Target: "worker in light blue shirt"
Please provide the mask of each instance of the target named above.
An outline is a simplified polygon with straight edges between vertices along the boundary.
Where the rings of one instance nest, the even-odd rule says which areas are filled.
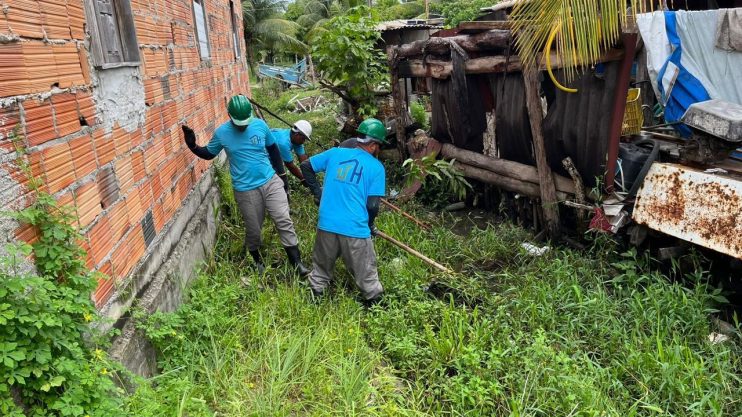
[[[299,160],[299,164],[308,159],[304,146],[304,142],[311,139],[312,127],[308,121],[304,120],[299,120],[289,129],[272,129],[271,131],[274,138],[279,149],[281,157],[286,168],[305,186],[307,185],[305,181],[302,173],[297,164],[294,163],[294,153]]]
[[[263,120],[252,117],[252,107],[248,99],[242,95],[236,95],[230,101],[228,107],[229,121],[221,125],[215,130],[211,139],[205,147],[197,146],[195,133],[187,126],[182,126],[186,144],[196,156],[208,160],[215,158],[223,149],[227,154],[235,199],[241,212],[245,225],[244,251],[249,251],[255,262],[260,274],[265,269],[260,251],[262,226],[266,210],[274,222],[290,263],[304,276],[310,272],[301,262],[301,256],[298,246],[298,240],[290,214],[287,194],[288,180],[282,164],[279,150],[268,126]]]
[[[320,297],[333,279],[334,265],[338,257],[342,256],[344,263],[353,276],[356,284],[362,295],[365,304],[370,305],[379,301],[383,293],[377,270],[375,253],[371,237],[375,230],[374,221],[378,213],[380,200],[385,194],[385,168],[377,158],[381,144],[386,143],[386,130],[381,122],[376,119],[365,119],[357,129],[363,136],[357,139],[357,148],[333,148],[312,157],[301,164],[302,171],[310,189],[319,205],[319,217],[313,253],[313,268],[309,276],[309,284],[315,296]],[[319,185],[316,176],[316,172],[326,172],[322,189]]]

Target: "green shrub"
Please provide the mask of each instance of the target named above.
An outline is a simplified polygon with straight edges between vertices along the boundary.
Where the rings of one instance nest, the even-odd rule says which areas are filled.
[[[428,116],[426,112],[424,104],[418,101],[413,101],[410,105],[410,110],[413,121],[417,123],[421,126],[423,130],[429,130]]]
[[[82,237],[74,226],[75,220],[67,209],[58,207],[53,197],[39,190],[40,182],[32,176],[23,150],[19,145],[22,141],[17,129],[10,135],[17,148],[19,168],[27,177],[35,199],[29,207],[18,212],[6,214],[36,229],[38,238],[32,245],[24,244],[9,247],[9,256],[0,258],[0,414],[13,417],[30,416],[122,416],[120,392],[111,379],[118,366],[107,359],[104,340],[90,326],[98,317],[90,296],[101,277],[87,269],[84,252],[80,245]],[[32,254],[37,272],[26,272],[19,263],[28,259]]]
[[[108,361],[103,344],[95,344],[89,325],[98,316],[89,296],[98,284],[97,276],[86,269],[84,252],[78,245],[81,237],[72,225],[72,217],[64,210],[58,208],[52,197],[40,192],[34,204],[13,215],[18,219],[37,228],[40,237],[32,246],[22,245],[13,251],[14,257],[0,259],[0,412],[5,416],[111,416],[122,415],[120,408],[120,390],[115,387],[111,378],[117,366]],[[33,254],[38,273],[24,273],[18,266],[18,261]]]

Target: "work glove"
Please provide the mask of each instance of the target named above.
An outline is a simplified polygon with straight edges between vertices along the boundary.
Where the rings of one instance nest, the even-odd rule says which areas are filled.
[[[184,134],[184,138],[185,142],[189,149],[191,149],[195,148],[196,144],[196,137],[194,132],[191,128],[186,125],[182,125],[182,129]]]
[[[280,174],[279,177],[283,182],[283,188],[287,195],[289,194],[289,182],[287,174],[283,173],[285,174]]]
[[[314,203],[317,204],[315,205],[319,207],[321,200],[322,193],[322,189],[320,188],[319,187],[318,192],[313,193]]]
[[[370,227],[371,237],[376,237],[380,231],[376,225],[374,224],[373,223]]]
[[[307,179],[302,179],[300,183],[301,183],[302,186],[306,188],[310,188],[310,186],[306,180]]]

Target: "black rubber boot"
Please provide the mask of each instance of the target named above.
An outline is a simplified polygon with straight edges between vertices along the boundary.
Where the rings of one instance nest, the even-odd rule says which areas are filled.
[[[304,276],[309,275],[310,271],[301,261],[301,254],[298,246],[288,246],[284,248],[290,263],[295,269],[299,275]]]
[[[371,299],[366,299],[362,300],[362,303],[365,308],[370,308],[382,302],[383,298],[383,293],[382,293]]]
[[[262,256],[259,250],[251,250],[250,253],[255,263],[255,266],[257,271],[259,275],[263,275],[265,271],[265,265],[264,265]]]

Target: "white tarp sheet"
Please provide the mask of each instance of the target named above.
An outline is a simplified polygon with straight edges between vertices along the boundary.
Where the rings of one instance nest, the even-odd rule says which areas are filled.
[[[722,9],[706,11],[679,11],[675,12],[677,32],[682,48],[681,62],[683,67],[699,80],[711,98],[742,104],[742,52],[724,50],[717,47],[717,29],[720,19],[720,13],[735,12],[734,19],[742,15],[739,9]],[[668,36],[665,23],[666,12],[659,11],[651,13],[637,15],[637,22],[647,53],[648,68],[653,87],[659,99],[660,96],[657,85],[657,74],[673,52]],[[670,84],[672,71],[666,70],[665,91],[669,91]],[[722,17],[728,18],[726,14]]]

